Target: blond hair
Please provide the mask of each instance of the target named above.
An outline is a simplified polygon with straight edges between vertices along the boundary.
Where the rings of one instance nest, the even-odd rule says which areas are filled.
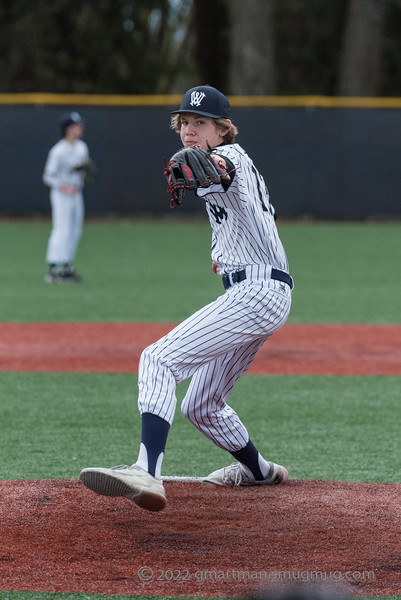
[[[223,137],[224,144],[231,144],[235,143],[235,138],[238,133],[238,129],[230,120],[223,118],[216,118],[212,120],[214,121],[217,128],[223,130],[228,129],[227,133]],[[181,129],[181,123],[182,113],[179,113],[171,116],[171,127],[176,133],[180,133]]]

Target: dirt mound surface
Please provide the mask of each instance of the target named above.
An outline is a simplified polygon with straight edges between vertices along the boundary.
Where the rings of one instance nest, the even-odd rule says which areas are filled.
[[[244,596],[278,582],[313,581],[345,584],[352,595],[392,595],[401,593],[400,524],[401,484],[371,484],[340,482],[294,480],[283,486],[251,488],[207,488],[198,483],[166,483],[168,507],[160,513],[147,513],[125,498],[106,498],[92,493],[75,480],[0,481],[0,589],[167,596],[186,595],[217,596]]]

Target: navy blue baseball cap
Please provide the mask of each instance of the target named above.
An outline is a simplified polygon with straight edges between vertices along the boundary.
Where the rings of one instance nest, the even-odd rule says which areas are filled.
[[[62,115],[60,119],[60,126],[62,129],[66,129],[68,127],[72,125],[79,124],[83,124],[83,120],[81,116],[78,112],[70,112]]]
[[[171,114],[177,114],[185,112],[197,114],[213,118],[230,118],[230,104],[226,96],[212,86],[205,85],[191,88],[185,94],[183,98],[179,109],[171,112]]]

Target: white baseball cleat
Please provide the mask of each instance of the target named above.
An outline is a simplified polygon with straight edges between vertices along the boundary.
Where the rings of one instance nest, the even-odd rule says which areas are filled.
[[[201,481],[203,485],[237,486],[271,485],[275,485],[287,482],[288,480],[288,472],[286,468],[277,464],[270,462],[271,469],[269,477],[263,480],[255,480],[247,475],[239,462],[229,465],[229,466],[215,471]]]
[[[131,500],[143,509],[154,512],[163,510],[167,503],[165,491],[162,481],[155,478],[147,472],[135,465],[130,466],[122,465],[111,468],[87,468],[82,470],[79,477],[85,486],[94,492],[106,496],[122,496]]]

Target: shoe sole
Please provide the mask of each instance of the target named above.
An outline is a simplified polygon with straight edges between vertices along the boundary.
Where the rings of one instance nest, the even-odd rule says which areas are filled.
[[[117,497],[122,496],[127,498],[142,508],[149,511],[156,512],[163,510],[167,502],[163,496],[154,492],[138,489],[137,493],[128,485],[116,477],[107,474],[94,471],[87,471],[80,474],[80,479],[85,486],[97,494],[113,497]]]

